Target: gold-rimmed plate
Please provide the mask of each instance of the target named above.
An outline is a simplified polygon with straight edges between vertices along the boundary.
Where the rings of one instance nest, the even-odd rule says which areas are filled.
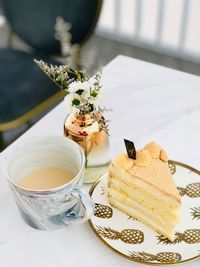
[[[139,263],[152,265],[177,264],[194,260],[200,258],[200,171],[179,162],[170,160],[169,163],[169,167],[182,199],[181,218],[181,223],[177,226],[176,231],[175,240],[171,242],[166,238],[160,235],[142,223],[130,217],[110,206],[105,193],[107,184],[107,173],[101,176],[93,186],[90,191],[90,194],[95,203],[95,213],[89,221],[90,226],[100,240],[115,252],[133,261],[139,262]]]

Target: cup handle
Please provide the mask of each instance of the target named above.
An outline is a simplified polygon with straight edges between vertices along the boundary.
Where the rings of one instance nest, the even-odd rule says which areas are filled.
[[[79,189],[73,189],[70,193],[72,197],[73,197],[78,200],[75,205],[68,210],[68,211],[63,214],[62,215],[60,219],[63,222],[66,224],[77,223],[82,223],[88,220],[94,213],[95,208],[94,203],[90,197],[87,193]]]

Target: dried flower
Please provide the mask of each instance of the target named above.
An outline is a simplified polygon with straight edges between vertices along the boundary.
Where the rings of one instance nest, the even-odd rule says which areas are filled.
[[[70,23],[65,21],[62,17],[58,17],[56,18],[55,31],[55,37],[60,43],[62,59],[63,62],[63,59],[65,63],[74,68],[77,68],[79,65],[79,58],[80,48],[79,44],[72,44],[71,42],[72,36],[70,32],[71,26],[71,24]]]

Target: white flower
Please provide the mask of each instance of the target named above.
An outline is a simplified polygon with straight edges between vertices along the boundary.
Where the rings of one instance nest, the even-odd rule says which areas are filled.
[[[64,102],[66,106],[72,106],[72,102],[75,98],[76,99],[80,101],[81,101],[81,99],[80,95],[79,95],[75,93],[73,94],[69,94],[64,98]]]
[[[81,93],[81,98],[84,99],[88,99],[90,96],[90,90],[84,90],[82,94]]]
[[[70,93],[73,93],[79,89],[78,87],[78,85],[79,87],[78,82],[75,81],[73,82],[69,85],[68,89]]]
[[[99,80],[97,76],[93,76],[89,80],[81,82],[82,81],[75,81],[70,84],[68,88],[69,94],[66,98],[68,100],[66,101],[73,111],[77,112],[79,110],[87,112],[87,110],[90,110],[90,104],[95,105],[99,100],[101,86],[99,84]]]
[[[72,100],[75,99],[82,101],[81,100],[81,96],[78,94],[75,93],[71,95]]]
[[[87,81],[82,82],[80,81],[76,82],[78,81],[76,81],[72,82],[69,86],[69,89],[70,93],[73,93],[79,90],[89,90],[90,88],[90,83]]]
[[[72,100],[75,98],[74,95],[68,94],[70,95],[67,95],[64,99],[64,104],[67,109],[69,109],[69,112],[74,113],[80,112],[79,111],[79,109],[74,106],[72,106]]]

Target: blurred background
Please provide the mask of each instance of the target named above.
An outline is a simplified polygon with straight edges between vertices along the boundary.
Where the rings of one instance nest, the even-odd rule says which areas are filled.
[[[62,100],[63,95],[54,89],[54,85],[48,83],[45,77],[33,62],[34,58],[44,58],[52,63],[55,59],[58,64],[70,62],[85,69],[90,73],[105,65],[119,54],[124,55],[198,75],[200,74],[200,32],[198,26],[200,22],[199,9],[200,11],[200,0],[106,0],[102,1],[94,0],[33,0],[0,0],[0,108],[0,138],[1,150],[14,140]],[[62,17],[65,22],[69,22],[71,27],[66,38],[59,38],[55,39],[55,23],[58,16]],[[68,52],[74,43],[80,46],[72,51],[76,54],[72,61],[68,61],[72,53],[64,54],[62,50],[64,39],[67,43]],[[64,24],[60,23],[60,34],[66,35]],[[34,91],[34,102],[32,100]],[[45,88],[43,92],[41,88]]]
[[[96,37],[100,43],[103,37],[102,49],[104,40],[106,45],[111,45],[114,49],[104,49],[104,54],[102,50],[102,57],[107,53],[106,58],[111,59],[114,53],[123,54],[170,67],[199,75],[200,73],[199,67],[200,59],[200,33],[197,26],[200,25],[200,18],[199,14],[200,6],[200,1],[196,0],[109,0],[104,2],[96,31]]]

